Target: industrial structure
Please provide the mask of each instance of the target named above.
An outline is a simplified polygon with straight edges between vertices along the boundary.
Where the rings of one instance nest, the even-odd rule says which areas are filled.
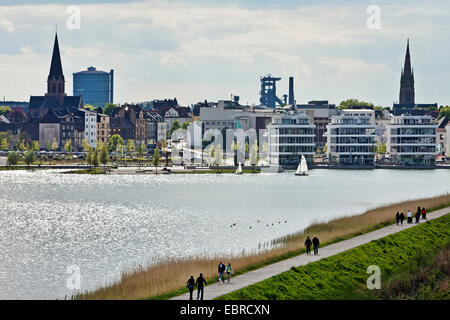
[[[274,108],[277,106],[293,105],[295,103],[294,96],[294,87],[293,89],[294,78],[292,77],[289,78],[289,95],[285,94],[283,95],[283,99],[278,98],[276,91],[276,82],[282,79],[279,77],[275,77],[269,74],[269,75],[260,78],[261,83],[260,98],[260,103],[265,106],[270,108]]]

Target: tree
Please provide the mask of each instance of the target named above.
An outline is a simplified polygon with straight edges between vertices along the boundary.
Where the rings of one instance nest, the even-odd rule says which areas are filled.
[[[109,160],[108,149],[105,143],[100,143],[98,147],[100,148],[100,162],[105,166],[108,162]]]
[[[5,138],[4,137],[1,141],[0,146],[0,150],[8,151],[7,150],[9,149],[7,139]]]
[[[181,127],[182,129],[187,130],[187,129],[190,124],[190,122],[184,122]]]
[[[71,139],[67,139],[65,144],[64,147],[64,148],[67,154],[68,152],[68,154],[72,153],[73,148],[72,147]]]
[[[11,111],[11,107],[7,106],[0,106],[0,115],[3,115],[7,117],[10,111]]]
[[[7,161],[9,165],[17,165],[18,162],[20,158],[20,156],[17,152],[13,151],[8,154]]]
[[[89,152],[91,150],[91,146],[90,146],[88,141],[87,139],[83,139],[82,141],[82,145],[83,149],[85,152]]]
[[[155,171],[157,174],[157,169],[160,162],[160,158],[159,149],[157,146],[154,151],[153,160],[152,158],[152,163],[155,167],[156,171]]]
[[[214,151],[214,157],[213,155],[214,160],[214,164],[218,166],[222,163],[223,159],[223,152],[222,145],[220,143],[213,149]]]
[[[89,149],[87,156],[86,157],[86,161],[88,165],[92,165],[93,154],[91,149],[90,151]]]
[[[252,146],[250,150],[249,159],[250,164],[254,167],[258,162],[258,147],[256,141]]]
[[[103,113],[107,115],[111,116],[114,110],[114,109],[118,106],[112,103],[108,103],[108,105],[107,103],[103,109]]]
[[[135,144],[133,139],[129,139],[127,143],[127,144],[126,148],[128,153],[130,153],[134,151],[135,151],[136,147],[135,149]]]
[[[168,132],[168,138],[170,138],[172,134],[175,130],[180,129],[181,127],[178,120],[175,120],[172,124],[172,125],[169,131]]]
[[[11,122],[21,122],[25,120],[26,119],[26,115],[23,109],[19,107],[15,107],[8,113],[8,117]]]
[[[24,139],[22,140],[20,140],[18,148],[22,151],[24,152],[25,151],[29,148],[28,147]]]
[[[124,141],[122,137],[120,135],[116,134],[115,134],[113,135],[112,135],[108,143],[108,149],[111,151],[117,151],[117,147],[121,145],[124,145]]]
[[[98,148],[95,148],[94,152],[93,152],[91,161],[93,166],[96,167],[100,166],[99,165],[99,157]]]
[[[441,106],[439,110],[439,114],[437,119],[442,119],[440,118],[446,117],[450,119],[450,106],[443,107]]]
[[[85,104],[84,106],[84,110],[85,109],[93,111],[97,108],[96,107],[90,104]]]
[[[56,138],[53,138],[53,141],[51,145],[51,150],[54,151],[58,149],[58,144]]]
[[[137,152],[139,156],[142,156],[145,150],[145,143],[143,142],[141,142],[138,147]]]
[[[48,140],[47,143],[47,150],[50,151],[51,149],[51,145],[52,145],[50,140]]]
[[[327,153],[327,145],[324,145],[323,149],[322,150],[322,151],[324,154]]]
[[[352,109],[356,107],[365,107],[374,108],[374,104],[369,102],[360,101],[356,99],[348,99],[346,100],[341,102],[337,108],[338,109]]]
[[[40,151],[40,146],[38,141],[36,140],[32,142],[32,147],[31,145],[32,150],[36,152]]]
[[[24,155],[24,160],[27,165],[28,166],[32,164],[36,159],[36,157],[33,151],[26,151]]]

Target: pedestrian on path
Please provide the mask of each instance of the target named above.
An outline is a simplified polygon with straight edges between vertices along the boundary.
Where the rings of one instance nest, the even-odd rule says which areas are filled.
[[[317,255],[318,253],[319,243],[319,239],[316,237],[314,237],[312,241],[314,248],[314,255]]]
[[[403,222],[405,217],[403,212],[401,212],[400,217],[401,226],[402,224],[403,226]]]
[[[423,207],[421,212],[422,214],[422,219],[426,220],[426,209],[424,208]]]
[[[231,274],[233,273],[233,269],[232,268],[231,263],[228,263],[227,268],[226,266],[227,280],[229,284],[231,279]]]
[[[411,211],[409,210],[408,209],[407,216],[407,223],[411,224],[413,222],[412,215]]]
[[[190,299],[188,300],[193,300],[193,292],[195,284],[195,280],[193,276],[192,276],[188,279],[187,283],[187,287],[189,290],[190,295]]]
[[[207,283],[202,274],[201,272],[200,275],[197,279],[195,283],[195,284],[197,287],[197,300],[203,300],[204,289],[204,285],[207,285]]]
[[[418,224],[420,220],[421,215],[421,211],[419,206],[418,210],[415,215],[415,221],[416,219],[415,223]]]
[[[309,237],[308,235],[307,238],[305,242],[305,243],[307,254],[308,256],[311,252],[311,248],[312,242]]]
[[[220,261],[219,265],[218,266],[218,280],[219,284],[221,279],[223,283],[225,281],[224,277],[224,273],[226,268],[224,264]]]
[[[396,214],[396,224],[399,225],[400,215],[398,211]]]

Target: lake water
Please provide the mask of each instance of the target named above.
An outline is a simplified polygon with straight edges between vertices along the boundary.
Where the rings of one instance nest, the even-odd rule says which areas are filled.
[[[310,171],[310,177],[295,177],[291,171],[279,174],[241,175],[226,174],[220,175],[67,175],[52,171],[25,172],[21,171],[0,172],[0,299],[61,299],[75,292],[67,288],[68,268],[79,268],[81,276],[81,290],[93,289],[118,279],[122,271],[141,265],[146,265],[165,258],[218,253],[235,253],[256,250],[259,244],[302,229],[317,220],[323,221],[340,216],[361,213],[368,209],[398,201],[438,195],[450,192],[450,170],[415,171],[395,170],[348,171],[318,169]]]

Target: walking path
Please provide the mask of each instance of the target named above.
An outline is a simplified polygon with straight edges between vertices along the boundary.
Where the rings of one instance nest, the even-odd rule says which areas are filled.
[[[407,224],[405,219],[403,226],[393,225],[386,227],[330,245],[319,249],[319,255],[316,256],[304,254],[269,265],[259,269],[242,274],[231,279],[230,283],[217,283],[205,287],[204,292],[204,300],[211,300],[234,291],[261,281],[290,270],[292,266],[300,266],[326,258],[370,242],[415,226],[417,224]],[[438,218],[450,213],[450,206],[427,214],[427,221]],[[172,300],[189,300],[189,293],[172,298]],[[194,292],[194,299],[196,296],[196,289]]]

